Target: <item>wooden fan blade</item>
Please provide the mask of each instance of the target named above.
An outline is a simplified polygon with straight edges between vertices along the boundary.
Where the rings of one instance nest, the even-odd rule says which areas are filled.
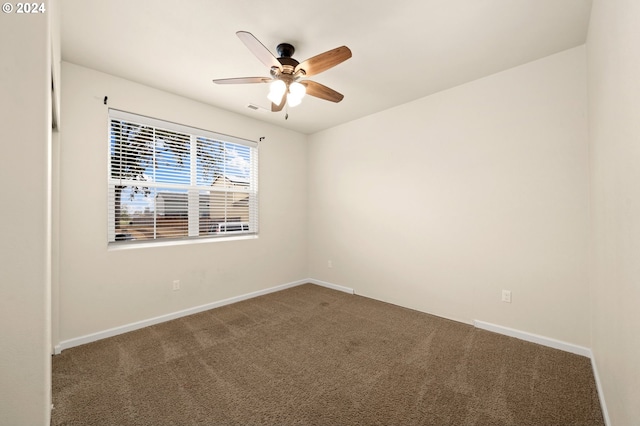
[[[327,100],[333,102],[340,102],[345,96],[336,91],[328,87],[316,82],[309,80],[300,81],[300,83],[306,87],[306,94],[322,99]]]
[[[213,82],[217,84],[240,84],[263,83],[267,83],[273,80],[268,77],[245,77],[243,78],[236,78],[218,79],[214,79]]]
[[[311,76],[322,72],[335,66],[352,57],[352,53],[349,48],[345,46],[341,46],[308,59],[296,66],[295,71],[303,70],[306,76]]]
[[[274,103],[271,104],[271,111],[273,112],[277,112],[281,111],[284,107],[286,103],[287,97],[287,93],[285,92],[279,105],[277,105]]]
[[[259,60],[263,63],[270,69],[273,67],[279,68],[277,69],[282,70],[282,66],[275,56],[254,36],[250,33],[245,31],[239,31],[235,33],[240,39]]]

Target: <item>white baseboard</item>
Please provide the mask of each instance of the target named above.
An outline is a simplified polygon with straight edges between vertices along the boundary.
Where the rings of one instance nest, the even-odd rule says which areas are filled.
[[[527,341],[539,344],[545,346],[561,350],[579,355],[591,358],[591,350],[588,348],[547,337],[506,327],[481,321],[475,319],[473,323],[475,327]]]
[[[198,313],[215,308],[231,304],[297,286],[310,282],[312,280],[300,280],[285,284],[245,294],[179,311],[140,321],[71,339],[62,341],[54,347],[54,353],[59,354],[63,350],[99,340],[139,329],[171,320]]]
[[[332,289],[350,294],[355,294],[354,289],[347,287],[327,282],[310,278],[306,280],[306,282],[314,284]]]
[[[606,426],[610,426],[611,424],[606,404],[604,396],[604,393],[599,375],[595,358],[595,354],[594,356],[592,352],[591,357],[591,363],[596,385],[600,403],[601,409],[603,415],[604,421]]]

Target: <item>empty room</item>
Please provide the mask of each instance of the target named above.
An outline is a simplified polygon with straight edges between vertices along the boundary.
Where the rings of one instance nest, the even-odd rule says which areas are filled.
[[[563,425],[640,425],[640,136],[640,2],[632,0],[402,0],[393,3],[327,0],[323,2],[51,0],[33,3],[4,2],[0,16],[0,80],[2,209],[0,327],[0,425]]]

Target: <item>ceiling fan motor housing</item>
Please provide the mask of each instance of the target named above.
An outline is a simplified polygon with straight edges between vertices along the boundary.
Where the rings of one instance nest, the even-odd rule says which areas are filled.
[[[276,47],[276,51],[280,57],[283,57],[290,58],[294,55],[295,50],[294,46],[288,43],[281,43]]]
[[[299,62],[291,57],[295,51],[295,49],[293,45],[286,43],[282,43],[277,46],[276,51],[280,57],[276,59],[281,63],[283,70],[281,71],[285,74],[293,74],[296,68],[299,64]]]

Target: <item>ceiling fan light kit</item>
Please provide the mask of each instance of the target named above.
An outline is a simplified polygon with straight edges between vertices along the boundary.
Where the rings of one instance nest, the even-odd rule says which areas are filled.
[[[292,57],[296,49],[291,44],[285,43],[278,44],[276,51],[280,57],[276,57],[254,36],[250,33],[245,31],[237,31],[237,35],[255,56],[270,69],[270,77],[252,77],[217,79],[212,80],[217,84],[238,84],[271,83],[269,93],[267,97],[271,103],[271,111],[276,112],[281,111],[286,103],[290,108],[299,105],[306,94],[315,97],[337,103],[345,97],[333,89],[311,80],[302,79],[323,72],[343,62],[352,56],[350,49],[344,45],[315,56],[300,63]]]

